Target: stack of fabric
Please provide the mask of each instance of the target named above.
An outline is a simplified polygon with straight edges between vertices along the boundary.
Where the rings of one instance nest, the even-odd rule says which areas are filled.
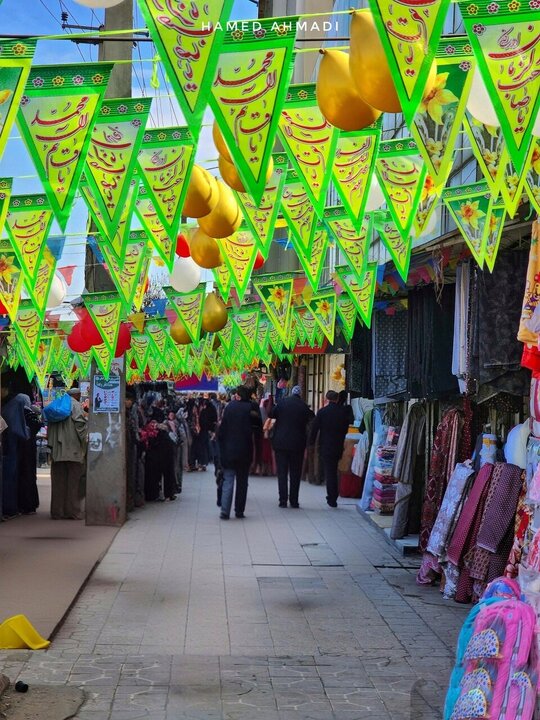
[[[388,444],[388,437],[387,442],[377,448],[374,472],[373,494],[371,504],[371,509],[379,513],[391,514],[394,510],[397,481],[393,474],[393,468],[395,456],[397,448],[397,444]],[[392,442],[397,442],[398,435],[395,428],[390,428],[389,433]]]

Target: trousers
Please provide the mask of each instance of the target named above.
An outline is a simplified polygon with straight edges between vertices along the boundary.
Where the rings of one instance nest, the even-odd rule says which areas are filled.
[[[53,519],[81,519],[80,479],[83,471],[83,463],[63,461],[54,462],[53,461],[51,465],[51,509],[50,514]]]
[[[338,476],[338,464],[341,456],[329,455],[325,454],[321,456],[326,483],[327,493],[327,501],[330,503],[336,503],[339,495]]]
[[[276,465],[278,481],[279,503],[284,505],[289,500],[292,506],[298,504],[299,491],[301,478],[304,454],[304,449],[291,451],[287,450],[275,450]]]
[[[234,489],[234,506],[236,514],[244,513],[246,504],[248,484],[249,471],[251,463],[251,459],[247,461],[239,461],[235,463],[231,467],[223,468],[223,478],[221,504],[221,513],[228,516],[230,515]],[[236,490],[235,487],[235,479],[236,481]]]

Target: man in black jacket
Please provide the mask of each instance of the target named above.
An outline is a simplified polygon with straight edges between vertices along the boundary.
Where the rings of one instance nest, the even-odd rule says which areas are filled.
[[[276,420],[273,432],[272,443],[275,453],[278,479],[279,499],[279,507],[285,508],[289,500],[291,508],[299,508],[299,490],[306,443],[306,426],[314,416],[313,412],[301,397],[301,390],[300,386],[293,386],[292,395],[281,400],[271,411],[270,417]]]
[[[220,519],[229,519],[231,509],[235,479],[236,477],[235,508],[235,514],[237,518],[244,518],[248,484],[249,471],[253,456],[253,433],[263,427],[259,409],[255,410],[251,404],[249,390],[243,386],[239,386],[236,390],[231,401],[224,410],[221,422],[218,431],[218,438],[223,476]]]
[[[327,405],[317,412],[311,431],[310,445],[314,445],[319,434],[319,447],[325,475],[327,491],[327,502],[330,507],[337,507],[337,499],[339,494],[338,483],[338,474],[337,467],[343,451],[345,438],[349,425],[347,408],[338,404],[339,394],[334,391],[328,391],[326,395]]]

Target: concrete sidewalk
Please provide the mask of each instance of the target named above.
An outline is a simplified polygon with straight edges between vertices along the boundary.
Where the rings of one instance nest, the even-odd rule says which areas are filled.
[[[152,504],[137,512],[119,533],[46,653],[0,653],[0,669],[13,679],[20,677],[31,683],[69,684],[84,688],[88,699],[76,718],[80,720],[205,720],[210,718],[280,720],[290,719],[437,718],[440,712],[458,633],[468,608],[444,602],[436,589],[417,588],[414,581],[417,562],[401,557],[356,510],[355,500],[342,500],[337,510],[326,507],[324,488],[302,484],[299,510],[278,508],[276,479],[251,478],[245,520],[219,521],[212,474],[186,475],[183,494],[173,503]]]

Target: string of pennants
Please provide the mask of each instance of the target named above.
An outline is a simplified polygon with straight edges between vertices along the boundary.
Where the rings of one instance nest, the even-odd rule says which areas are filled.
[[[128,377],[217,373],[292,354],[297,345],[315,347],[334,342],[337,326],[350,341],[357,321],[370,326],[377,283],[376,243],[385,248],[403,282],[407,282],[415,238],[423,235],[438,205],[446,206],[478,266],[493,270],[505,221],[515,216],[524,198],[540,214],[540,76],[536,54],[540,33],[537,2],[458,1],[466,36],[441,37],[450,0],[426,0],[401,11],[399,34],[393,27],[394,1],[370,0],[372,16],[392,77],[409,136],[384,140],[381,117],[361,130],[340,130],[323,115],[317,84],[292,84],[298,16],[229,23],[233,0],[161,6],[150,0],[137,0],[185,119],[186,126],[148,129],[151,98],[104,98],[113,64],[33,66],[36,40],[0,40],[0,158],[15,122],[42,181],[43,194],[14,195],[12,178],[0,178],[0,302],[8,321],[8,364],[23,366],[42,383],[53,369],[62,373],[68,383],[87,373],[92,360],[107,375],[117,354],[122,326],[130,329],[130,344],[126,353]],[[191,234],[183,214],[189,191],[206,106],[210,106],[239,181],[233,192],[243,220],[234,233],[216,239],[222,263],[212,267],[218,295],[227,306],[227,320],[217,332],[205,325],[206,289],[201,285],[187,293],[164,287],[167,305],[161,318],[145,314],[145,290],[153,256],[173,274],[177,260],[177,233]],[[98,261],[106,268],[115,291],[84,295],[84,306],[101,340],[78,353],[67,343],[71,325],[51,326],[47,303],[60,256],[49,238],[53,220],[65,231],[78,192],[83,198],[96,229],[88,241]],[[299,273],[254,274],[259,257],[268,258],[278,223],[288,231],[288,244],[299,258]],[[461,131],[469,141],[482,179],[459,187],[449,183]],[[478,74],[496,115],[497,125],[480,122],[467,105]],[[328,250],[337,249],[341,264],[328,277]],[[339,205],[326,207],[329,187],[336,189]],[[178,343],[174,322],[178,322],[188,341]],[[192,5],[201,27],[193,33]],[[135,217],[142,229],[131,227]],[[378,191],[381,203],[372,205]]]

